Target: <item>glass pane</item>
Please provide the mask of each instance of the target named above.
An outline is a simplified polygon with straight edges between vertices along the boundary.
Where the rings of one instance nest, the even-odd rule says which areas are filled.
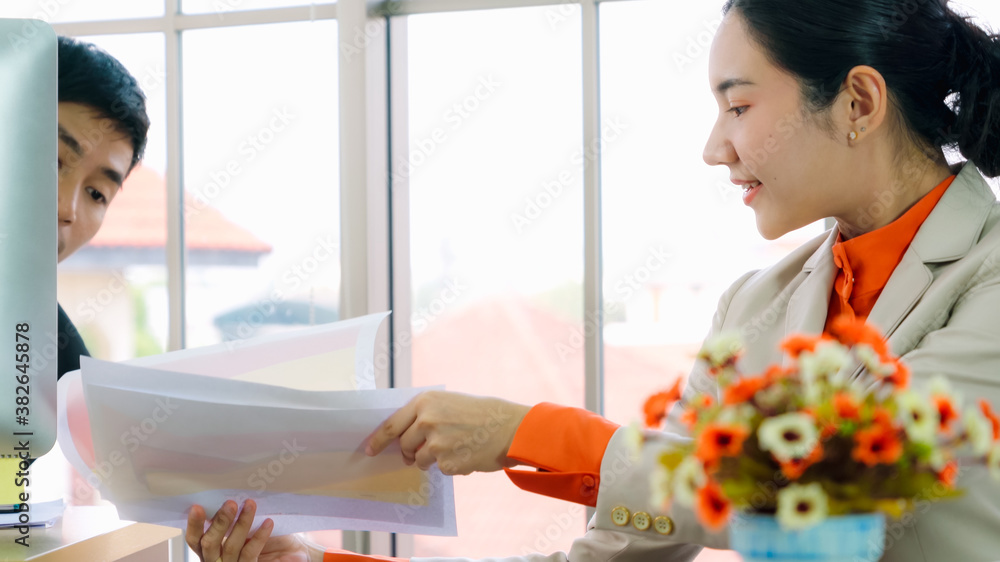
[[[227,12],[242,10],[248,10],[324,4],[334,4],[335,0],[321,0],[312,2],[301,0],[182,0],[182,12],[189,14],[215,13],[222,16]]]
[[[4,0],[0,9],[0,17],[9,18],[33,18],[52,23],[109,20],[117,20],[160,16],[164,14],[165,0],[103,0],[99,2],[67,0]]]
[[[91,242],[58,265],[58,301],[79,330],[92,356],[106,360],[120,361],[163,352],[166,348],[168,331],[165,254],[166,226],[165,213],[166,203],[164,177],[166,155],[164,39],[161,34],[80,37],[85,41],[95,43],[120,61],[138,81],[147,98],[147,111],[151,122],[144,161],[133,170],[109,206],[100,229]],[[57,445],[43,467],[52,474],[43,481],[56,483],[70,503],[77,505],[99,504],[99,496],[60,455]]]
[[[605,415],[620,424],[640,420],[642,403],[647,396],[670,385],[677,376],[687,376],[723,292],[741,273],[770,264],[823,230],[821,222],[769,243],[756,232],[754,213],[743,205],[740,190],[730,183],[727,169],[708,167],[701,153],[718,111],[707,81],[708,50],[721,17],[721,2],[677,4],[646,0],[601,4],[602,111],[604,119],[621,123],[621,137],[606,139],[603,162],[605,345]],[[739,560],[734,554],[705,550],[698,560]]]
[[[199,347],[336,320],[340,276],[337,53],[337,29],[335,20],[190,31],[183,34],[185,241],[187,249],[186,346]],[[340,547],[340,534],[335,532],[313,538],[329,547]]]
[[[339,280],[339,191],[336,40],[336,21],[309,22],[193,31],[184,33],[184,133],[185,237],[188,255],[187,302],[187,346],[194,347],[335,320]]]
[[[579,7],[565,6],[564,11],[550,7],[416,16],[409,18],[409,155],[394,162],[395,173],[410,179],[413,307],[413,385],[444,384],[450,390],[494,396],[529,404],[545,400],[580,407],[583,402],[582,305],[582,197],[581,52]],[[455,478],[459,538],[415,537],[415,556],[499,556],[565,549],[585,530],[585,508],[518,490],[502,472]]]
[[[129,176],[109,207],[101,228],[91,242],[61,264],[58,278],[60,303],[80,330],[92,355],[102,359],[117,361],[164,352],[168,331],[165,255],[166,225],[164,176],[166,155],[164,39],[161,34],[86,36],[80,39],[96,44],[118,59],[138,81],[147,97],[147,109],[151,123],[144,160]]]

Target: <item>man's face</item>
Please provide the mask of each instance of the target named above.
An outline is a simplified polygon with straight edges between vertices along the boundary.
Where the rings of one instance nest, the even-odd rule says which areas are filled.
[[[92,239],[101,226],[108,206],[119,190],[131,164],[133,149],[130,139],[115,129],[115,120],[100,117],[90,106],[68,102],[59,102],[58,107],[59,141],[58,164],[58,261],[62,261]]]

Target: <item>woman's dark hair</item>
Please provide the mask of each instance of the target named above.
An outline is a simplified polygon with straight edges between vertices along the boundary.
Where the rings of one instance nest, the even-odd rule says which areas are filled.
[[[884,76],[892,101],[910,137],[922,148],[957,150],[989,177],[1000,177],[1000,37],[989,33],[956,13],[948,5],[948,0],[728,0],[722,11],[738,10],[751,35],[775,64],[799,78],[807,107],[818,112],[828,109],[840,93],[849,71],[857,65],[870,65]]]
[[[92,107],[100,116],[115,121],[117,129],[132,141],[133,155],[130,170],[135,167],[142,158],[147,139],[147,134],[150,122],[146,110],[145,97],[136,80],[119,61],[95,45],[71,38],[59,36],[58,41],[58,101],[78,103]]]

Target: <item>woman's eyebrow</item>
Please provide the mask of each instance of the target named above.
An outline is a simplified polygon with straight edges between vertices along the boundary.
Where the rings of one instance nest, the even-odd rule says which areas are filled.
[[[715,90],[720,96],[724,96],[729,89],[740,86],[751,86],[756,84],[749,80],[741,78],[732,78],[723,81],[716,86]]]

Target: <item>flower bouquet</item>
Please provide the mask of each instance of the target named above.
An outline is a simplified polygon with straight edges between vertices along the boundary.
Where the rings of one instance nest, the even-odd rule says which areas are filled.
[[[742,374],[737,365],[744,348],[737,337],[724,335],[708,340],[697,356],[718,384],[719,395],[701,394],[688,399],[680,419],[693,438],[688,446],[662,451],[653,479],[654,501],[661,505],[673,501],[692,508],[703,526],[716,531],[731,522],[730,543],[748,559],[781,557],[781,548],[805,549],[803,559],[822,560],[823,549],[837,554],[825,559],[877,559],[882,551],[885,515],[898,518],[921,502],[961,495],[955,485],[962,453],[977,463],[985,460],[993,477],[1000,481],[1000,419],[985,400],[966,405],[944,377],[935,377],[924,390],[910,389],[908,367],[890,353],[881,333],[863,322],[839,318],[827,336],[789,336],[780,346],[790,360],[754,375]],[[676,388],[653,396],[646,403],[646,425],[658,426],[679,393]],[[862,363],[869,375],[855,380],[853,366]],[[766,537],[793,545],[762,544]],[[829,532],[818,532],[823,525],[833,525]]]

